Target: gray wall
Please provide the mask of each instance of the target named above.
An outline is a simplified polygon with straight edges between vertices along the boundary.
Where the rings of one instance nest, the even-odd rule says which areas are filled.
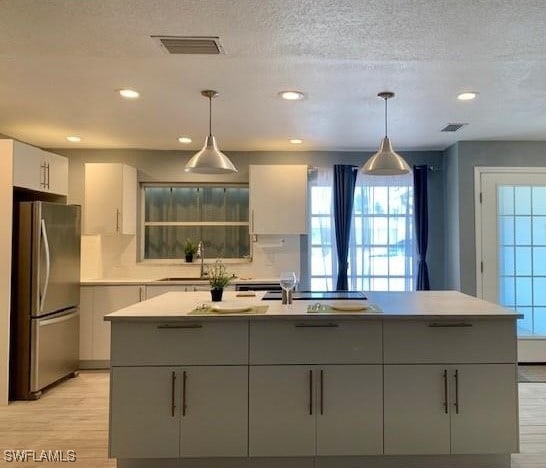
[[[194,152],[125,149],[121,150],[61,149],[52,148],[50,151],[69,156],[69,203],[84,204],[84,162],[121,162],[137,168],[139,181],[186,181],[215,181],[248,182],[248,164],[305,164],[318,167],[327,167],[336,164],[352,164],[360,166],[369,158],[372,152],[226,152],[239,170],[238,174],[216,176],[183,173],[183,166]],[[439,169],[429,173],[429,244],[427,256],[432,289],[445,289],[444,242],[444,192],[443,155],[441,151],[403,152],[409,164],[427,164]]]
[[[458,269],[461,291],[472,295],[476,295],[476,274],[475,270],[476,260],[475,231],[474,187],[474,170],[475,166],[518,167],[546,167],[546,142],[525,142],[521,141],[507,142],[470,142],[460,142],[445,152],[447,169],[445,177],[455,174],[456,178],[447,180],[446,193],[450,194],[447,198],[446,209],[450,211],[456,207],[452,202],[453,184],[457,187],[459,210],[449,215],[459,219],[459,266],[452,257],[446,258],[447,265],[446,270],[451,272]],[[455,239],[453,235],[451,221],[448,221],[449,226],[447,230],[450,240],[446,241],[446,246]],[[455,170],[452,165],[455,158],[457,162]],[[453,279],[447,274],[449,281]]]

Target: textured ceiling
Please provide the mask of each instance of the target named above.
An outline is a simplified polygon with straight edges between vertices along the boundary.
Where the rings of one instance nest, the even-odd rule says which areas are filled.
[[[389,132],[396,149],[440,149],[458,140],[546,140],[546,17],[545,0],[351,0],[1,0],[0,5],[0,132],[43,147],[59,147],[199,149],[207,132],[208,104],[198,91],[211,87],[221,93],[213,104],[213,130],[223,150],[374,149],[382,136],[383,104],[375,95],[386,88],[397,93],[389,105]],[[150,35],[220,36],[226,55],[217,56],[167,55]],[[284,102],[276,96],[283,89],[300,89],[309,96],[302,102]],[[119,98],[114,91],[125,86],[139,90],[143,96],[134,102]],[[481,93],[474,102],[457,102],[457,92],[476,89]],[[454,135],[439,132],[449,122],[469,123]],[[85,140],[76,145],[67,143],[64,136],[78,134]],[[176,142],[180,135],[191,135],[195,143],[188,146]],[[286,141],[293,136],[305,141],[297,147]]]

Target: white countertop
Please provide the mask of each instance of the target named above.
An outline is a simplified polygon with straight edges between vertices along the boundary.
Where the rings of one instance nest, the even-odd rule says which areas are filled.
[[[523,315],[492,303],[454,291],[400,292],[368,292],[368,303],[375,307],[370,310],[365,310],[356,312],[308,313],[306,308],[317,301],[296,300],[290,305],[283,305],[278,301],[261,301],[264,292],[256,292],[256,297],[237,297],[236,291],[224,291],[223,300],[231,302],[235,301],[250,305],[269,306],[266,314],[238,313],[209,313],[202,315],[187,315],[201,304],[211,304],[209,291],[197,292],[170,292],[148,300],[127,307],[105,316],[105,320],[111,321],[124,320],[140,320],[144,321],[165,320],[190,320],[233,319],[305,318],[310,319],[337,318],[382,319],[404,318],[447,319],[516,319]],[[324,305],[341,301],[321,301]],[[346,304],[363,301],[342,301]]]

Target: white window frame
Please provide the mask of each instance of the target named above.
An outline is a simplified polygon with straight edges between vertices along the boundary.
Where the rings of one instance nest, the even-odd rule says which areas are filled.
[[[333,206],[331,207],[332,215],[324,214],[313,214],[312,209],[312,200],[313,194],[312,188],[315,186],[327,186],[333,188],[333,180],[332,185],[324,184],[314,184],[310,181],[309,200],[309,228],[308,259],[309,285],[311,285],[313,279],[332,279],[332,289],[335,289],[335,284],[337,264],[337,258],[334,227]],[[312,222],[313,218],[330,218],[332,223],[331,225],[332,235],[332,275],[314,275],[312,268],[312,251],[313,247],[321,247],[317,244],[313,244],[312,229]],[[411,235],[412,239],[411,260],[411,275],[407,276],[395,275],[393,277],[401,279],[405,281],[406,285],[410,284],[412,289],[405,289],[408,291],[415,290],[417,273],[416,269],[417,265],[417,257],[415,233],[415,220],[411,219],[411,231],[406,235]],[[414,216],[414,214],[390,214],[357,216],[361,218],[372,217],[381,217],[394,218]],[[372,278],[384,278],[389,279],[391,275],[362,275],[357,278],[368,279],[371,287]],[[354,222],[355,216],[353,207],[353,224],[350,229],[355,230]],[[349,285],[351,281],[351,277],[349,275]],[[398,186],[407,186],[402,184]],[[333,193],[332,195],[332,204],[333,202]]]

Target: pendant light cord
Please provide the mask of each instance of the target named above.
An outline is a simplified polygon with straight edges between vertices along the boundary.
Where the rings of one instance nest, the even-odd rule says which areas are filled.
[[[387,138],[387,114],[388,110],[387,103],[387,98],[384,98],[385,106],[385,138]]]
[[[211,106],[212,101],[212,97],[210,95],[209,97],[209,136],[212,136],[212,104]]]

